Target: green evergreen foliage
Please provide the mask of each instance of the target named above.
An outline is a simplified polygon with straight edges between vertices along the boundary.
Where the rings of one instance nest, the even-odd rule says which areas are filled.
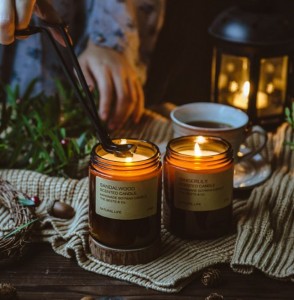
[[[294,130],[294,102],[292,102],[292,106],[291,109],[288,107],[285,108],[285,112],[286,120],[291,126]],[[290,146],[291,150],[294,150],[294,141],[285,141],[285,144]]]
[[[82,160],[86,161],[92,148],[97,141],[95,137],[90,124],[78,102],[70,89],[66,89],[60,82],[57,82],[58,90],[57,95],[48,97],[43,92],[37,95],[33,95],[33,88],[37,81],[33,81],[28,87],[23,96],[20,98],[18,86],[14,89],[8,86],[4,88],[4,93],[1,100],[0,111],[0,168],[21,168],[33,170],[50,175],[70,177],[80,177],[73,170]]]

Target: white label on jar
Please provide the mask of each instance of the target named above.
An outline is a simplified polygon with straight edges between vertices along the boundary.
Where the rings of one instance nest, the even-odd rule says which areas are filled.
[[[147,180],[134,182],[109,180],[98,177],[96,177],[96,213],[102,216],[109,218],[121,220],[130,220],[139,219],[151,216],[157,214],[158,181],[158,177],[157,176]]]
[[[191,211],[207,211],[216,210],[227,206],[232,202],[233,180],[233,167],[223,172],[211,174],[207,174],[189,173],[177,170],[175,171],[174,194],[174,204],[176,208]]]

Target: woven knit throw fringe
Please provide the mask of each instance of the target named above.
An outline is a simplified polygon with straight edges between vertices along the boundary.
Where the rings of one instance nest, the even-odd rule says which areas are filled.
[[[20,170],[0,170],[0,176],[9,181],[18,189],[32,195],[38,195],[43,202],[38,209],[37,213],[46,213],[46,203],[55,199],[66,202],[75,208],[76,214],[71,220],[62,220],[48,215],[43,219],[41,226],[35,237],[36,241],[48,241],[57,253],[66,257],[75,257],[79,265],[86,270],[124,280],[149,288],[165,292],[177,292],[195,278],[200,270],[208,266],[218,263],[230,263],[235,270],[243,273],[250,272],[256,268],[275,278],[294,278],[293,263],[293,239],[293,191],[294,183],[292,166],[294,161],[294,153],[282,145],[285,137],[293,139],[293,132],[287,125],[283,125],[274,136],[270,134],[267,148],[263,154],[267,156],[273,156],[276,170],[270,180],[254,190],[248,201],[234,200],[234,216],[237,221],[237,233],[214,240],[201,241],[197,240],[184,240],[177,238],[162,228],[161,233],[162,243],[161,256],[148,264],[131,266],[110,265],[97,260],[88,251],[88,179],[76,180],[51,177],[30,171]],[[135,136],[152,141],[162,146],[172,137],[172,133],[170,121],[161,115],[150,111],[146,111],[142,124],[135,128],[126,128],[122,136]],[[51,228],[42,225],[51,224]]]

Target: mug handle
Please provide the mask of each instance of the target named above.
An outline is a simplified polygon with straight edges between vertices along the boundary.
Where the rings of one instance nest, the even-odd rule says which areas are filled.
[[[267,133],[261,126],[255,125],[256,126],[249,127],[245,137],[245,144],[248,139],[248,138],[253,136],[254,135],[258,135],[258,144],[251,148],[249,148],[243,145],[241,145],[240,149],[237,155],[237,162],[239,162],[250,159],[258,153],[259,153],[263,150],[266,145],[268,138]],[[247,150],[242,152],[242,146]]]

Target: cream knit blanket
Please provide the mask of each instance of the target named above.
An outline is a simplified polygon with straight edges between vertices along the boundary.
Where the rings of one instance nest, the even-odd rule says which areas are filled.
[[[286,279],[294,281],[294,170],[294,151],[290,151],[288,146],[283,145],[284,140],[294,140],[293,131],[287,124],[283,124],[274,135],[270,133],[268,144],[263,154],[272,160],[274,172],[268,181],[253,190],[248,200],[234,200],[234,215],[237,226],[237,233],[217,239],[204,241],[194,240],[182,240],[172,235],[162,227],[161,233],[162,243],[161,256],[155,260],[146,264],[131,266],[109,265],[94,258],[89,252],[87,241],[88,237],[88,179],[76,180],[45,176],[35,172],[23,170],[0,170],[0,176],[9,181],[19,190],[29,195],[38,195],[42,202],[37,213],[46,213],[46,205],[55,198],[67,203],[74,207],[76,214],[71,220],[63,220],[46,215],[35,237],[37,241],[46,241],[50,243],[55,252],[66,257],[75,257],[78,264],[86,270],[124,280],[149,288],[165,292],[178,292],[193,279],[202,268],[218,263],[226,263],[231,264],[233,270],[243,273],[249,273],[257,269],[274,278]],[[134,128],[130,125],[124,131],[112,136],[142,138],[156,143],[163,152],[166,144],[172,137],[172,129],[169,119],[160,114],[147,110],[140,124]],[[7,212],[4,207],[0,207],[0,232],[4,225],[3,220],[7,219]],[[43,225],[51,223],[51,228]]]

